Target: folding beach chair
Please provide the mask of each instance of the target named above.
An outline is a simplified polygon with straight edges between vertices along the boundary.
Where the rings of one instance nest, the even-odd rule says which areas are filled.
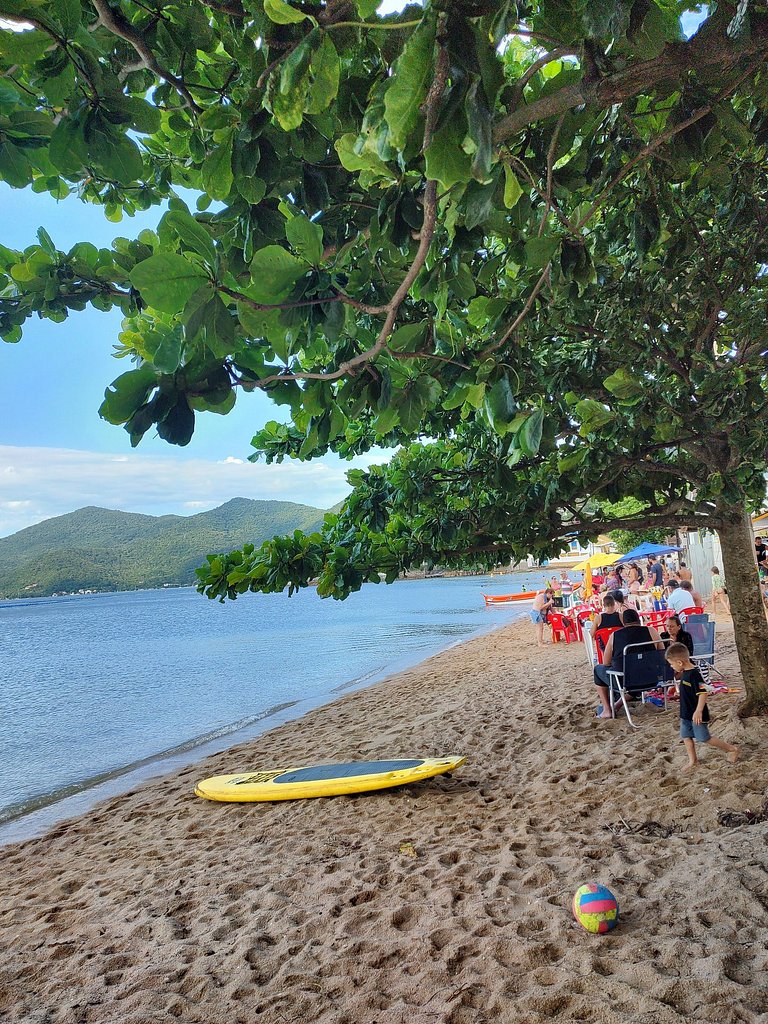
[[[633,721],[629,708],[629,696],[639,695],[645,704],[645,694],[653,690],[662,689],[664,696],[664,708],[667,708],[667,691],[675,685],[674,680],[666,679],[664,651],[658,651],[652,643],[645,642],[626,646],[623,653],[623,671],[608,668],[610,705],[613,714],[617,699],[622,701],[631,728],[639,728]]]
[[[722,679],[722,674],[716,669],[714,659],[715,629],[716,625],[714,621],[703,615],[689,616],[685,628],[692,636],[694,647],[691,659],[700,670],[704,681],[708,683],[714,674]]]

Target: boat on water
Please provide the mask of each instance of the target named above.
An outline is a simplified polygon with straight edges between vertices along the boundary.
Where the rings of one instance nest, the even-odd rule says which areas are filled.
[[[536,596],[536,591],[525,591],[520,593],[501,595],[493,595],[483,594],[486,605],[500,604],[514,602],[532,602]]]

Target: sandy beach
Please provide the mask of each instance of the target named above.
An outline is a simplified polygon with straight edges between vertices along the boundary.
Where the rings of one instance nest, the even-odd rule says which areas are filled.
[[[623,718],[599,723],[591,675],[581,643],[536,650],[527,620],[465,643],[366,690],[358,691],[243,745],[109,801],[38,839],[0,849],[0,1020],[33,1024],[151,1024],[174,1020],[210,1024],[473,1024],[559,1020],[661,1024],[693,1020],[733,1024],[768,1020],[768,824],[719,825],[720,812],[758,810],[766,798],[768,720],[738,720],[738,694],[712,698],[713,734],[741,745],[743,760],[732,767],[717,750],[705,749],[697,772],[681,776],[685,756],[677,734],[677,711],[640,710],[635,733]],[[225,771],[361,758],[455,754],[465,754],[469,762],[454,775],[379,794],[267,805],[222,805],[195,798],[194,781]],[[576,925],[569,910],[573,891],[587,880],[609,885],[621,904],[621,924],[607,936],[590,936]],[[719,630],[719,666],[731,686],[742,687],[731,632]]]

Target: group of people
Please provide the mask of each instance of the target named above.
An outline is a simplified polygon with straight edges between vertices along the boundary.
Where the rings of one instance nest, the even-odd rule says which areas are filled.
[[[739,756],[739,748],[710,734],[708,724],[710,717],[707,705],[708,691],[700,668],[692,660],[693,638],[685,629],[678,615],[669,616],[664,631],[659,632],[652,626],[642,624],[638,612],[633,608],[626,607],[619,614],[614,598],[608,594],[603,601],[604,609],[599,621],[604,623],[604,628],[615,623],[619,628],[609,636],[602,655],[603,663],[594,666],[594,681],[600,701],[599,719],[609,719],[613,717],[610,701],[610,671],[623,671],[625,650],[632,645],[640,645],[665,652],[668,681],[675,680],[679,698],[680,722],[680,735],[684,742],[688,761],[683,771],[691,771],[698,763],[696,743],[705,743],[726,753],[729,760],[734,764]]]
[[[635,563],[611,566],[602,578],[593,576],[593,587],[603,592],[602,609],[592,623],[592,636],[602,629],[614,628],[602,653],[602,663],[594,666],[594,680],[600,700],[599,719],[613,718],[610,700],[609,669],[622,670],[625,649],[633,644],[642,644],[665,652],[668,682],[674,678],[679,697],[680,729],[688,760],[683,771],[689,771],[697,766],[696,743],[705,743],[723,751],[733,764],[739,757],[739,748],[712,736],[709,730],[708,690],[701,669],[692,660],[695,641],[684,625],[685,613],[705,606],[702,597],[694,588],[692,573],[683,560],[678,565],[651,555],[645,567]],[[572,583],[566,570],[562,570],[559,579],[553,578],[545,589],[536,595],[530,615],[536,629],[537,643],[544,647],[544,628],[549,612],[556,608],[567,611],[584,585]],[[637,595],[643,589],[666,601],[667,608],[673,611],[661,633],[655,627],[642,624],[637,607]],[[725,581],[719,567],[712,566],[712,610],[721,602],[726,612],[730,611]],[[758,565],[762,562],[768,591],[768,545],[760,553],[756,542]]]

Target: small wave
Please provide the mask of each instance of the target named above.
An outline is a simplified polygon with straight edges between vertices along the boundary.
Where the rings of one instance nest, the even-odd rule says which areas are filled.
[[[199,735],[174,746],[119,767],[105,771],[36,796],[27,798],[0,809],[0,825],[2,825],[104,783],[119,778],[136,770],[160,761],[184,754],[208,743],[250,727],[276,714],[295,706],[300,701],[288,701],[268,708],[258,714],[218,728]]]

